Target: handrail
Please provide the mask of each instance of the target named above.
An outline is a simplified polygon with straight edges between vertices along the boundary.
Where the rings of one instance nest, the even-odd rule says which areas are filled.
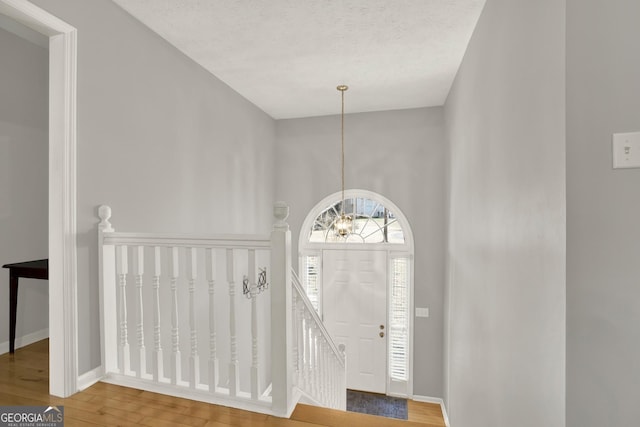
[[[220,248],[270,248],[270,236],[266,235],[235,235],[231,234],[221,235],[211,235],[169,234],[146,233],[116,232],[104,233],[104,244],[121,245],[157,246],[178,247],[197,247]]]
[[[292,269],[292,281],[294,289],[297,291],[298,295],[312,317],[317,327],[325,338],[330,347],[340,363],[342,367],[345,367],[345,360],[344,353],[339,350],[318,314],[304,290],[296,273]]]

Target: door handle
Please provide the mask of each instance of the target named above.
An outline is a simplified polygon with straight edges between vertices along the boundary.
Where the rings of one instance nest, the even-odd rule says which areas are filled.
[[[382,339],[383,338],[385,334],[383,333],[385,332],[380,332],[379,335]]]
[[[384,325],[381,324],[380,327],[381,330],[384,330],[385,326],[384,328]]]

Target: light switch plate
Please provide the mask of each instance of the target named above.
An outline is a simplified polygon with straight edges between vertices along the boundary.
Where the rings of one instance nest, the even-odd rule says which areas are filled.
[[[417,317],[421,317],[428,318],[429,316],[429,308],[420,308],[416,307],[415,310],[415,316]]]
[[[613,134],[613,169],[624,168],[640,168],[640,132],[634,132],[630,133],[619,133]]]

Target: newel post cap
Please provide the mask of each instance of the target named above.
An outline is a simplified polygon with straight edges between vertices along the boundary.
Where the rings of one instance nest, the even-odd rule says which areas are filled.
[[[104,232],[113,232],[114,230],[109,220],[112,214],[111,208],[107,205],[101,205],[98,209],[98,214],[101,221],[99,225],[99,229]]]
[[[288,230],[289,226],[286,221],[289,215],[289,206],[285,202],[281,201],[275,202],[273,212],[276,219],[276,223],[274,225],[274,229],[279,229]]]

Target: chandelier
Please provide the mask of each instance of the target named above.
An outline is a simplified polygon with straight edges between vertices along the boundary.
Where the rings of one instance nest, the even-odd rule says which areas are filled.
[[[337,236],[345,237],[351,233],[353,225],[352,217],[344,213],[345,199],[344,192],[345,194],[345,161],[344,138],[344,94],[348,87],[349,86],[343,85],[337,86],[337,90],[341,92],[342,109],[341,114],[341,185],[342,193],[339,217],[334,221],[334,230]]]

